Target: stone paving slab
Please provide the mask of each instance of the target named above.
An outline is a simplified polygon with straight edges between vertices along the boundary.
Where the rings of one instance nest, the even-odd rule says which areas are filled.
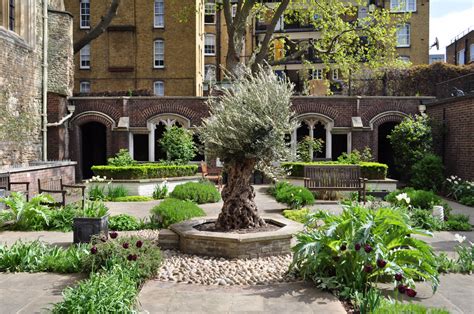
[[[4,314],[17,313],[47,313],[54,303],[62,301],[62,291],[68,286],[72,286],[79,280],[84,278],[84,274],[76,274],[68,275],[48,273],[0,273],[0,313]]]
[[[185,284],[167,283],[153,280],[146,283],[139,294],[140,310],[143,313],[241,313],[249,312],[254,313],[346,313],[344,307],[332,294],[315,289],[314,285],[307,283],[295,283],[260,286],[233,287],[191,285]]]

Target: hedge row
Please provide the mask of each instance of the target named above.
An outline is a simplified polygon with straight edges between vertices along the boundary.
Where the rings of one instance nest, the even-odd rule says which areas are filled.
[[[388,166],[385,164],[373,162],[362,162],[358,165],[361,167],[361,176],[370,180],[381,180],[385,179],[388,171]],[[337,162],[338,161],[330,161],[328,162],[307,162],[309,163],[301,162],[290,162],[282,163],[282,166],[289,175],[295,177],[304,177],[304,166],[316,165],[320,166],[329,165],[333,166],[336,165],[349,165],[349,164]]]
[[[106,176],[107,178],[120,179],[142,179],[172,177],[178,177],[191,176],[196,174],[198,170],[198,165],[171,165],[149,164],[137,164],[139,165],[127,166],[94,166],[91,168],[95,175],[102,176]]]

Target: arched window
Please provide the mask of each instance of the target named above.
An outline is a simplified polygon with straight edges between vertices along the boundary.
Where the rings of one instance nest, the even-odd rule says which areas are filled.
[[[205,56],[214,56],[216,52],[216,38],[215,34],[211,34],[207,33],[208,34],[205,34],[204,53]]]
[[[165,24],[164,23],[164,0],[155,0],[154,5],[154,27],[157,28],[163,28]]]
[[[154,68],[164,68],[164,40],[159,39],[154,41]]]
[[[162,81],[155,81],[154,84],[154,94],[157,96],[164,96],[164,82]]]

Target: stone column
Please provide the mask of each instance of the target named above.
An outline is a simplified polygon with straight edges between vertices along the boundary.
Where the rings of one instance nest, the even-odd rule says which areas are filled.
[[[329,122],[325,127],[326,131],[326,157],[327,159],[331,159],[332,157],[332,136],[331,131],[332,127]]]
[[[129,132],[129,148],[128,148],[130,156],[133,158],[134,158],[134,142],[133,133],[131,132]]]
[[[296,159],[297,151],[297,128],[294,129],[291,134],[291,150],[292,156],[295,160]]]
[[[152,123],[151,122],[148,126],[149,131],[150,129],[149,138],[149,143],[148,141],[149,149],[149,160],[150,162],[154,162],[155,160],[155,133],[156,125]]]
[[[352,132],[349,132],[347,135],[347,153],[350,154],[352,150]]]
[[[314,140],[314,128],[316,121],[312,120],[308,121],[307,122],[307,123],[309,127],[309,135],[312,140]],[[314,156],[313,148],[314,147],[310,146],[309,151],[309,156],[311,161],[313,160]]]

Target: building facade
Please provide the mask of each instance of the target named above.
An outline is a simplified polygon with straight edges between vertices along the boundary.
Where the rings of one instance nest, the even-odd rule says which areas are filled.
[[[203,4],[200,0],[165,1],[161,0],[121,0],[117,14],[103,34],[82,49],[75,57],[75,76],[74,89],[75,93],[88,93],[114,91],[148,90],[159,96],[200,96],[202,92],[202,85],[204,66]],[[90,31],[106,13],[110,5],[110,1],[81,0],[65,0],[66,8],[74,17],[74,40],[79,39]]]
[[[446,62],[451,64],[460,65],[470,64],[474,62],[474,29],[468,29],[462,33],[454,38],[451,43],[446,49]]]

